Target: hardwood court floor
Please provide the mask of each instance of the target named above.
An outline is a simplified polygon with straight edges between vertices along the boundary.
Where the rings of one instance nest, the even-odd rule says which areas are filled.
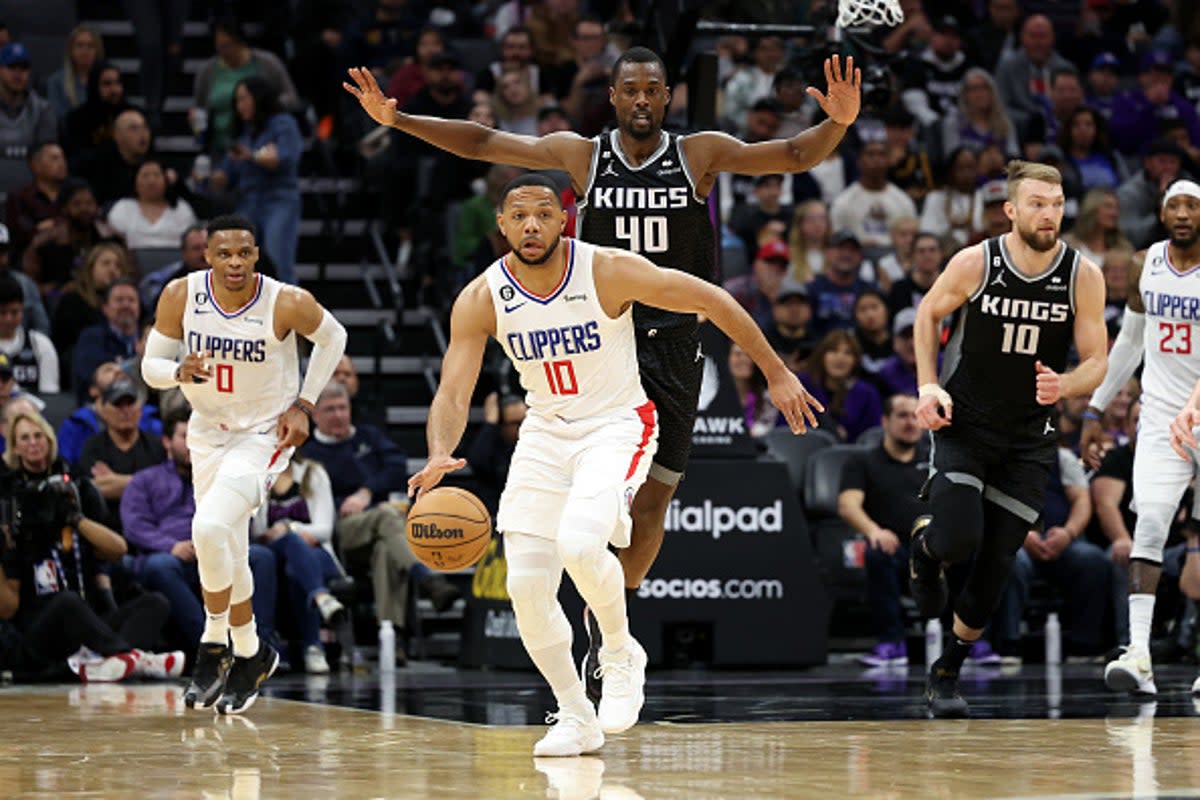
[[[848,717],[879,709],[876,719],[826,720],[834,672],[750,674],[714,689],[701,677],[651,674],[647,723],[612,738],[594,758],[533,760],[530,748],[545,728],[527,724],[484,724],[402,715],[417,695],[448,696],[457,690],[497,706],[491,718],[523,723],[547,701],[530,676],[512,674],[399,672],[397,679],[291,677],[271,680],[272,696],[262,697],[244,718],[222,718],[183,707],[181,687],[173,685],[80,685],[0,688],[0,797],[183,798],[254,800],[261,798],[626,798],[896,798],[1200,796],[1200,726],[1181,672],[1157,704],[1140,704],[1085,692],[1069,718],[1046,718],[1043,675],[996,680],[1028,686],[995,694],[978,685],[967,689],[983,714],[998,695],[1004,709],[1029,716],[934,722],[896,713],[899,708],[919,709],[915,679],[891,690],[846,669],[841,679],[869,700]],[[683,706],[682,697],[697,693],[727,696],[729,718],[751,721],[681,723],[663,709]],[[331,705],[351,697],[376,699],[375,711]],[[775,721],[789,705],[804,712],[794,717],[811,721]]]

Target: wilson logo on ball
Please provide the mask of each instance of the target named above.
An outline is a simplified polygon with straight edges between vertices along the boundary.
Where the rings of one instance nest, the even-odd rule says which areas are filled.
[[[450,539],[455,538],[460,539],[464,538],[465,534],[463,528],[454,528],[444,529],[440,527],[435,523],[422,524],[424,523],[413,522],[411,526],[412,532],[412,537],[416,539]]]

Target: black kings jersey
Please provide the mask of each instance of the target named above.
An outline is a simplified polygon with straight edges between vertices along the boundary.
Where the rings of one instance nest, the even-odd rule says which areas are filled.
[[[663,132],[659,147],[642,164],[635,167],[620,149],[619,133],[613,129],[595,137],[587,187],[579,206],[579,239],[595,245],[624,248],[640,254],[660,266],[680,270],[709,281],[714,279],[715,251],[713,226],[706,198],[696,196],[693,177],[680,146],[681,137]],[[697,326],[695,314],[681,314],[635,304],[634,323],[639,336],[676,336],[695,332]]]
[[[953,424],[975,426],[1004,431],[1016,436],[1030,435],[1041,437],[1049,430],[1051,409],[1036,403],[1036,361],[1060,373],[1064,372],[1073,340],[1075,309],[1075,285],[1079,254],[1063,242],[1052,264],[1037,276],[1027,276],[1016,270],[1002,236],[984,241],[985,271],[981,285],[961,310],[943,358],[941,383],[954,399]]]

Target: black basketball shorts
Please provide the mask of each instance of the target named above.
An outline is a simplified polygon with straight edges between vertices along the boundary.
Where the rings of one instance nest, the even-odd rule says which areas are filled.
[[[704,361],[699,340],[695,334],[663,338],[638,334],[637,341],[640,376],[647,396],[656,405],[659,427],[658,445],[649,476],[669,485],[677,483],[685,469],[690,452],[704,365]]]

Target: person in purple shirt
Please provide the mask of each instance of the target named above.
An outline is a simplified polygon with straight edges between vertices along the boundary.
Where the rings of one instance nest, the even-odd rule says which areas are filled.
[[[852,444],[862,432],[878,425],[882,412],[882,404],[878,391],[869,383],[858,378],[861,359],[861,350],[852,332],[844,330],[835,330],[825,336],[808,360],[805,369],[799,376],[806,389],[826,407],[826,415],[834,422],[839,438]]]
[[[862,280],[859,276],[863,261],[863,251],[861,243],[853,232],[842,229],[833,234],[824,270],[808,284],[808,292],[813,308],[812,328],[815,335],[823,335],[833,330],[854,328],[854,305],[859,294],[873,285]]]
[[[162,593],[169,601],[171,618],[189,645],[198,644],[204,625],[204,612],[199,599],[199,578],[195,552],[191,538],[192,521],[195,511],[190,454],[187,445],[187,419],[171,418],[164,422],[162,443],[169,457],[163,463],[137,472],[127,485],[120,504],[120,513],[126,539],[136,552],[133,558],[133,572],[145,589]],[[276,561],[271,549],[252,543],[249,549],[249,561],[256,589],[253,604],[259,636],[273,640],[276,590]]]
[[[1200,147],[1200,119],[1194,106],[1172,90],[1173,62],[1170,56],[1160,51],[1152,51],[1143,57],[1138,78],[1139,88],[1118,95],[1113,102],[1111,125],[1113,142],[1120,152],[1130,155],[1138,153],[1148,139],[1156,138],[1160,120],[1180,119],[1186,127],[1192,147]]]
[[[916,310],[912,308],[905,308],[898,313],[893,323],[893,336],[892,341],[894,354],[886,360],[877,372],[877,381],[881,386],[881,395],[888,397],[898,394],[917,395],[917,382],[915,368],[915,353],[913,329],[916,317]]]

